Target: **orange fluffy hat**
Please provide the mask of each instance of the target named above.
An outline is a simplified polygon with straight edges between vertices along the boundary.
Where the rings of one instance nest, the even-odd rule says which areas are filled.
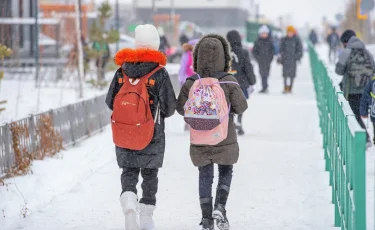
[[[292,26],[288,26],[287,28],[287,32],[291,32],[296,33],[296,29]]]

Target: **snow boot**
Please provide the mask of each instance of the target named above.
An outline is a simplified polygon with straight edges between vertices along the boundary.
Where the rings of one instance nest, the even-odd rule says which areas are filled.
[[[140,203],[140,229],[143,230],[154,230],[154,224],[153,217],[153,213],[156,207],[153,205],[148,205]]]
[[[269,93],[268,89],[263,89],[258,93],[263,94],[268,94]]]
[[[202,220],[200,224],[201,226],[202,224],[202,230],[214,230],[214,221],[212,217],[213,211],[212,198],[202,198],[200,199],[200,203],[202,214]]]
[[[219,204],[215,206],[215,210],[213,212],[213,217],[216,221],[216,224],[219,230],[230,230],[230,227],[229,222],[226,215],[226,211],[224,205],[220,204]]]
[[[216,223],[217,227],[221,230],[229,230],[230,228],[229,222],[226,215],[226,211],[225,208],[229,194],[229,192],[230,188],[228,186],[224,185],[218,185],[216,193],[215,206],[212,217],[216,220]]]
[[[289,86],[285,86],[284,89],[283,94],[288,94],[289,92]]]
[[[243,129],[242,124],[238,124],[240,125],[237,125],[238,135],[243,136],[245,133]]]
[[[211,218],[203,218],[200,225],[202,225],[202,230],[214,230],[214,220]]]
[[[121,195],[120,199],[121,205],[123,209],[123,212],[125,216],[125,230],[140,230],[137,218],[138,203],[136,194],[132,192],[125,192]]]

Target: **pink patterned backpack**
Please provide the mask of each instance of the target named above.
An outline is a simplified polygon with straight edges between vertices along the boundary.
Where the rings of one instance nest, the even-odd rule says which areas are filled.
[[[216,145],[218,144],[227,138],[230,108],[230,104],[227,103],[224,91],[220,85],[221,84],[238,84],[237,82],[225,81],[220,82],[217,78],[201,78],[197,74],[198,79],[194,83],[190,90],[188,99],[184,106],[185,113],[184,118],[185,122],[191,126],[190,135],[191,143],[197,145]],[[223,78],[229,74],[226,74],[222,76]]]

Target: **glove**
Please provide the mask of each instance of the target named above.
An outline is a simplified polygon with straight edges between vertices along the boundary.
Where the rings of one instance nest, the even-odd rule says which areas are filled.
[[[253,86],[249,86],[249,88],[247,90],[249,97],[255,90]]]

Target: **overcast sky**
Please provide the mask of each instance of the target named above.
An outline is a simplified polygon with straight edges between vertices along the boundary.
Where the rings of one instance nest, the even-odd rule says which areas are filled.
[[[334,22],[336,14],[344,12],[348,0],[257,0],[260,4],[260,12],[270,18],[275,19],[280,15],[291,14],[293,18],[293,22],[298,26],[303,26],[306,22],[310,22],[311,25],[321,25],[322,19],[325,15],[330,21]]]
[[[326,16],[330,21],[335,22],[335,14],[344,12],[346,4],[350,0],[255,0],[255,2],[260,3],[260,12],[270,19],[276,20],[278,16],[289,14],[293,17],[293,23],[297,26],[304,26],[308,22],[313,26],[320,26],[322,21],[323,16]],[[121,2],[131,2],[131,0],[118,0]],[[103,0],[95,0],[98,2],[105,1]],[[111,2],[115,2],[115,0],[108,0]],[[174,0],[177,1],[187,1],[185,0]]]

